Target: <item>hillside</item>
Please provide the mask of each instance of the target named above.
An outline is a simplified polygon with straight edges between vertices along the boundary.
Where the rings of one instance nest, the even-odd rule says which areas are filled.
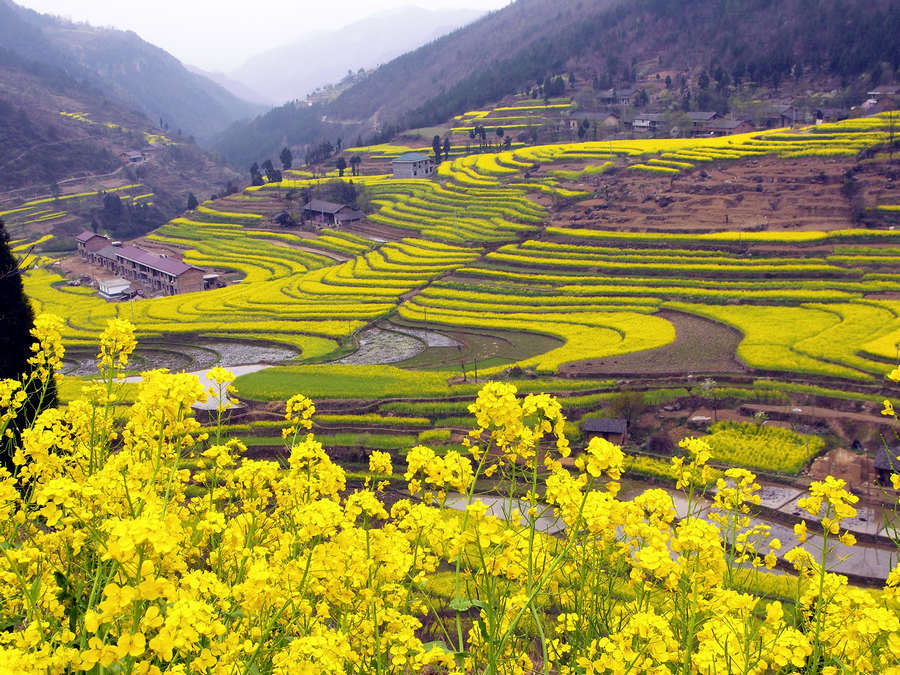
[[[301,147],[325,139],[367,137],[389,140],[397,130],[443,124],[451,117],[536,86],[549,76],[572,76],[586,98],[593,98],[599,90],[611,87],[661,88],[667,76],[672,83],[664,95],[650,102],[664,109],[712,109],[727,114],[739,101],[806,95],[809,91],[828,92],[834,106],[859,101],[866,88],[893,78],[900,63],[900,45],[882,36],[900,34],[900,8],[886,0],[851,3],[829,0],[812,5],[804,0],[753,0],[707,3],[698,0],[625,2],[610,0],[587,5],[579,0],[522,0],[384,65],[326,105],[309,112],[305,106],[289,105],[227,131],[217,139],[214,147],[241,164],[278,153],[280,142]]]
[[[389,61],[478,18],[482,13],[476,10],[430,10],[417,7],[406,7],[380,13],[352,23],[336,31],[321,31],[301,36],[294,42],[276,47],[255,56],[229,74],[230,78],[261,94],[269,101],[277,103],[304,97],[318,87],[340,80],[349,72],[357,72],[361,67],[367,70]],[[286,71],[283,66],[289,62],[292,67]],[[329,55],[327,59],[320,58],[325,54]]]
[[[28,62],[0,49],[0,145],[4,150],[0,165],[0,212],[16,212],[3,217],[11,224],[25,224],[32,234],[71,236],[90,226],[93,220],[122,235],[135,236],[160,225],[183,210],[192,191],[201,199],[222,192],[240,177],[187,138],[157,127],[143,116],[50,66]],[[122,190],[122,186],[132,186],[119,197],[130,196],[123,208],[111,203],[107,209],[103,199],[106,192]],[[53,210],[35,208],[19,210],[25,202],[45,199]],[[76,200],[66,198],[70,195],[84,195]]]
[[[144,113],[152,120],[163,120],[171,130],[203,139],[237,120],[259,112],[261,108],[240,99],[206,77],[190,72],[173,56],[143,40],[134,33],[74,23],[25,9],[7,0],[0,0],[0,46],[22,59],[42,64],[62,71],[71,78]]]

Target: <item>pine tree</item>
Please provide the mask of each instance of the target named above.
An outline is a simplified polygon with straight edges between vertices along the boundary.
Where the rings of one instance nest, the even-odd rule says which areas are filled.
[[[4,224],[0,219],[0,379],[23,379],[30,371],[29,360],[33,341],[30,332],[34,324],[34,314],[25,294],[19,264],[8,245],[9,237]],[[14,432],[25,428],[37,413],[36,406],[41,394],[41,382],[33,382],[27,391],[29,398],[11,425]],[[12,472],[13,466],[7,444],[0,440],[0,463]],[[52,380],[44,396],[43,406],[48,407],[56,404],[56,391]]]
[[[16,260],[8,246],[9,237],[2,220],[0,220],[0,327],[0,378],[18,378],[27,371],[27,360],[30,356],[30,346],[32,342],[30,331],[33,326],[34,318],[33,312],[25,296],[20,271]]]

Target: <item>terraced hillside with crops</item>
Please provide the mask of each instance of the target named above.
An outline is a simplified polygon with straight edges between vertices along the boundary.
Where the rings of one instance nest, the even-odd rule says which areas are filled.
[[[472,425],[471,400],[487,380],[503,380],[523,394],[555,392],[563,415],[559,432],[578,454],[596,431],[615,423],[624,450],[624,494],[637,495],[652,480],[673,495],[681,475],[677,445],[703,433],[713,467],[702,480],[708,487],[730,467],[745,467],[764,476],[770,503],[765,518],[786,542],[801,542],[791,531],[802,486],[835,467],[851,445],[853,462],[870,462],[893,423],[875,402],[896,396],[885,376],[897,366],[900,337],[900,219],[900,187],[890,146],[890,115],[829,126],[710,139],[640,140],[521,147],[457,156],[441,164],[432,179],[397,180],[385,173],[385,146],[352,149],[363,156],[362,175],[338,177],[292,169],[275,181],[197,206],[136,243],[219,274],[225,286],[196,293],[109,303],[65,277],[70,262],[37,257],[25,220],[42,204],[27,204],[11,218],[10,231],[35,308],[63,316],[67,357],[59,387],[63,401],[75,400],[94,361],[96,339],[112,317],[133,322],[139,343],[124,384],[113,393],[117,403],[133,398],[146,369],[164,367],[210,377],[215,364],[233,369],[242,404],[223,429],[247,447],[245,461],[283,457],[284,401],[300,391],[316,403],[316,436],[342,465],[365,481],[367,463],[376,451],[415,462],[424,444],[436,458],[459,456]],[[852,531],[867,542],[864,553],[848,559],[846,547],[832,551],[831,567],[859,583],[880,584],[890,571],[889,523],[878,511],[886,487],[858,471],[869,499]],[[284,221],[305,196],[348,187],[351,181],[367,217],[340,228]],[[791,572],[787,557],[773,553],[772,562]]]
[[[745,370],[875,382],[895,363],[900,335],[900,281],[895,262],[900,251],[900,230],[894,229],[900,194],[891,178],[889,157],[859,155],[887,141],[890,116],[885,114],[797,131],[775,131],[711,139],[655,139],[534,146],[463,156],[441,163],[433,180],[395,180],[386,174],[345,177],[367,193],[373,209],[357,234],[347,230],[293,231],[272,225],[272,214],[288,192],[317,184],[317,180],[289,171],[280,183],[268,183],[211,203],[165,225],[145,240],[147,246],[181,255],[187,263],[225,272],[234,282],[216,291],[107,304],[84,289],[67,287],[52,266],[35,269],[26,276],[30,295],[40,308],[67,316],[66,339],[72,345],[92,344],[110,316],[133,317],[141,337],[195,336],[276,342],[300,349],[302,359],[325,360],[352,352],[359,330],[382,320],[440,330],[541,338],[514,353],[471,353],[486,376],[514,367],[544,374],[610,373],[615,359],[630,354],[628,372],[639,372],[639,359],[678,341],[680,317],[707,319],[717,335],[740,334],[734,358]],[[729,217],[717,223],[704,222],[703,199],[733,202]],[[770,220],[759,206],[763,199],[793,204],[809,201],[809,213],[799,222],[795,205],[783,210],[769,204]],[[454,356],[430,361],[434,367],[453,368]],[[834,204],[817,229],[815,209]],[[692,372],[692,363],[670,363],[671,372]],[[852,208],[861,210],[862,223],[849,220]],[[762,182],[737,178],[748,173],[764,176]]]

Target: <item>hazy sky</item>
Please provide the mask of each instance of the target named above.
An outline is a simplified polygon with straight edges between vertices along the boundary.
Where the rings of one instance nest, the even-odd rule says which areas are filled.
[[[107,26],[134,31],[147,41],[165,49],[184,62],[209,70],[229,70],[240,64],[250,55],[291,41],[302,35],[318,30],[329,30],[342,27],[364,17],[397,7],[416,5],[429,9],[468,8],[491,10],[506,6],[511,0],[387,0],[262,0],[257,2],[242,0],[68,0],[13,0],[20,4],[38,11],[100,26]]]

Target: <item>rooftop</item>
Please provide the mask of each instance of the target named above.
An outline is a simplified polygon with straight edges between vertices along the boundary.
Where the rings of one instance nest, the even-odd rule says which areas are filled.
[[[712,129],[722,129],[726,130],[730,129],[734,129],[745,123],[750,123],[745,120],[730,120],[727,119],[723,120],[712,120],[708,126]]]
[[[106,237],[87,230],[85,230],[75,237],[76,241],[79,242],[84,243],[96,237],[98,237],[106,239]]]
[[[116,259],[116,255],[120,248],[110,244],[103,248],[96,251],[93,255],[113,261],[117,260]]]
[[[137,263],[173,276],[179,276],[193,267],[179,260],[158,255],[133,246],[123,246],[121,247],[114,247],[114,251],[117,256],[126,260]]]
[[[415,162],[429,160],[429,157],[422,153],[416,152],[407,152],[395,158],[392,162]]]
[[[582,432],[621,434],[625,434],[627,427],[627,420],[620,418],[592,418],[584,421],[581,426]]]
[[[318,199],[312,199],[304,206],[304,210],[316,211],[317,212],[334,214],[347,206],[344,205],[330,202]]]
[[[709,121],[715,117],[717,113],[713,111],[690,111],[686,113],[687,117],[694,121]]]
[[[882,445],[875,453],[873,465],[876,470],[881,470],[900,471],[900,460],[897,459],[900,454],[900,445],[889,450]]]
[[[339,214],[338,220],[343,221],[347,221],[360,220],[365,218],[365,214],[361,211],[351,209],[347,206],[346,210]]]

